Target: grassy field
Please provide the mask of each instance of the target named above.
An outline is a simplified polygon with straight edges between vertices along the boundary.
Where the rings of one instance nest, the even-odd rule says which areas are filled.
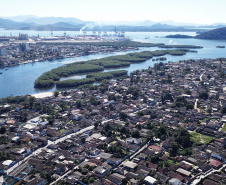
[[[209,136],[194,132],[190,132],[191,138],[192,141],[196,143],[206,144],[210,142],[213,138],[214,137]]]
[[[222,131],[226,131],[226,125],[225,123],[222,129]]]
[[[65,130],[66,129],[63,129],[59,130],[60,133],[63,134]]]
[[[169,159],[168,158],[167,162],[169,165],[169,166],[173,164],[175,162],[173,160]]]

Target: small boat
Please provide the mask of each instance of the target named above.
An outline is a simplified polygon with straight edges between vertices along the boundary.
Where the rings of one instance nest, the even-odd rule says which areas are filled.
[[[6,67],[5,71],[9,70],[7,69]]]
[[[3,73],[1,72],[0,72],[1,75]]]

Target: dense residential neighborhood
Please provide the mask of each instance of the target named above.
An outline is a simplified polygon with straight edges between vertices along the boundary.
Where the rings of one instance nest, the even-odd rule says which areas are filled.
[[[9,97],[0,100],[0,170],[2,181],[5,185],[18,184],[34,185],[55,184],[61,185],[72,184],[114,185],[161,184],[179,185],[184,184],[198,184],[209,185],[226,184],[226,82],[226,59],[209,60],[203,59],[164,63],[160,62],[145,70],[135,71],[128,76],[122,79],[103,80],[99,86],[85,85],[73,90],[59,92],[55,91],[52,96],[37,99],[33,96]]]

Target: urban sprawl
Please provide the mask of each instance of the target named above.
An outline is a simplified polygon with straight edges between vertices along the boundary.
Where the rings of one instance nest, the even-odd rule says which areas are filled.
[[[118,79],[104,80],[97,86],[87,84],[75,89],[60,92],[56,91],[45,97],[28,95],[15,97],[11,96],[0,99],[0,182],[9,185],[18,184],[35,185],[54,184],[58,185],[75,184],[109,185],[166,184],[173,185],[188,184],[213,185],[226,184],[226,83],[226,58],[213,59],[187,60],[166,63],[160,62],[149,68],[135,71],[128,75]],[[89,53],[120,51],[122,48],[107,46],[96,46],[60,44],[37,42],[21,43],[19,38],[28,39],[25,35],[21,35],[15,41],[3,43],[1,47],[0,66],[4,67],[29,62],[39,61],[48,59],[52,60],[74,56],[80,56]],[[136,48],[124,47],[124,51]]]
[[[96,45],[92,46],[87,43],[91,42],[94,43],[103,42],[126,41],[129,39],[125,37],[124,33],[118,32],[113,35],[109,35],[106,33],[102,34],[94,32],[93,35],[86,35],[86,31],[82,34],[75,37],[70,37],[66,35],[62,37],[63,36],[42,37],[36,36],[30,37],[26,34],[19,34],[19,37],[12,37],[14,36],[6,37],[0,37],[0,67],[6,67],[15,66],[20,64],[24,64],[48,60],[49,61],[58,60],[71,57],[77,57],[92,54],[104,54],[112,52],[123,51],[127,51],[134,50],[134,47],[122,47],[100,46]],[[83,44],[79,43],[83,42]]]

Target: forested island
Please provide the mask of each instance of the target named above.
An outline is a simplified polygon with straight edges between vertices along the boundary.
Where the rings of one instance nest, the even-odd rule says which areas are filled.
[[[150,59],[155,56],[163,56],[167,54],[176,56],[180,55],[184,55],[188,52],[195,52],[188,49],[178,49],[176,50],[165,50],[147,51],[132,53],[116,56],[112,56],[100,59],[87,61],[83,62],[77,62],[69,64],[56,68],[44,73],[35,81],[34,86],[36,88],[48,88],[53,86],[56,84],[57,87],[75,87],[86,84],[90,84],[105,79],[113,78],[117,76],[124,76],[128,72],[122,71],[115,71],[106,73],[102,73],[87,75],[86,79],[72,80],[59,81],[61,77],[65,77],[77,74],[103,71],[104,69],[125,67],[128,66],[132,63],[139,63],[144,62]]]
[[[226,27],[222,28],[220,28],[212,30],[202,33],[201,34],[196,36],[195,38],[201,39],[205,39],[218,40],[226,40]]]
[[[176,35],[167,35],[166,38],[184,38],[182,39],[187,38],[194,38],[192,36],[179,34],[174,34]]]
[[[216,48],[225,48],[225,46],[216,46]]]
[[[90,84],[96,82],[100,82],[105,79],[111,79],[113,78],[127,76],[127,71],[125,70],[121,70],[117,71],[114,71],[102,73],[96,73],[87,75],[85,79],[74,80],[72,79],[56,82],[56,87],[59,88],[77,87],[86,84]]]
[[[226,27],[222,28],[220,28],[211,30],[209,31],[203,32],[196,36],[192,36],[179,34],[171,35],[167,35],[166,38],[191,38],[202,39],[219,40],[226,40]]]

